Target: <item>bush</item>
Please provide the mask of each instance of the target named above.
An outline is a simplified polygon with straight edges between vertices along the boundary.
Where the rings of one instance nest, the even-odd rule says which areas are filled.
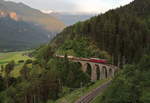
[[[31,61],[33,60],[29,59],[27,60],[26,60],[25,64],[31,64],[33,62]]]
[[[24,63],[24,60],[19,60],[18,63],[21,64],[19,63]]]
[[[149,87],[150,81],[150,56],[145,56],[139,63],[135,65],[126,65],[122,71],[117,76],[113,81],[110,87],[106,90],[101,99],[99,102],[100,103],[150,103],[150,85]]]
[[[40,63],[38,60],[35,60],[31,62],[33,63],[31,64],[36,65]]]

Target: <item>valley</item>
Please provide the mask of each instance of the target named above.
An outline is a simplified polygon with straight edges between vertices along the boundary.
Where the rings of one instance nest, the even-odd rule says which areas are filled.
[[[78,1],[79,3],[64,1],[58,3],[57,1],[47,1],[44,7],[50,7],[59,11],[60,14],[46,13],[42,12],[42,10],[34,9],[22,3],[0,0],[0,76],[0,103],[150,103],[150,24],[150,0],[134,0],[127,4],[114,9],[110,8],[107,12],[94,16],[87,15],[86,18],[84,14],[80,15],[76,18],[77,15],[69,15],[74,13],[83,7],[83,11],[89,8],[88,2],[81,6],[84,2]],[[103,1],[96,2],[93,0],[90,4],[91,9],[97,6],[98,3],[105,3],[109,5],[114,3],[107,3]],[[69,5],[69,14],[61,14],[67,9],[68,11],[67,5]],[[41,1],[39,6],[38,1],[36,6],[43,7]],[[95,6],[91,6],[94,2]]]

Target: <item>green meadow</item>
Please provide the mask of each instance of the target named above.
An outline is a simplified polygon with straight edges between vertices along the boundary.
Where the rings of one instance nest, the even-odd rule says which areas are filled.
[[[8,63],[10,61],[14,60],[16,63],[20,60],[26,60],[31,58],[25,55],[22,54],[30,52],[28,51],[22,51],[20,52],[10,52],[4,53],[0,53],[0,65]]]

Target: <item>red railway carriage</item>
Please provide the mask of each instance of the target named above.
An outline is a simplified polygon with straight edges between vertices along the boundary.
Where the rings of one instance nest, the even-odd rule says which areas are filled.
[[[80,58],[80,60],[85,61],[89,61],[91,59],[85,58]]]
[[[99,63],[103,63],[104,64],[108,63],[108,61],[104,59],[93,58],[89,59],[90,62]]]
[[[68,56],[68,59],[74,60],[87,61],[91,62],[96,63],[108,64],[108,61],[104,59],[94,58],[81,58],[72,56]],[[56,55],[56,57],[62,58],[66,57],[61,55]]]

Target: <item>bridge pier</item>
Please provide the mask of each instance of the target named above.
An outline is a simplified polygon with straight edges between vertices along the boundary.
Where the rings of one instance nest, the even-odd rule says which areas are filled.
[[[92,68],[91,79],[91,81],[96,81],[97,79],[97,78],[96,65],[94,64],[90,64]]]
[[[83,71],[84,72],[88,71],[87,70],[87,63],[83,62],[81,62],[82,67],[81,68]]]

